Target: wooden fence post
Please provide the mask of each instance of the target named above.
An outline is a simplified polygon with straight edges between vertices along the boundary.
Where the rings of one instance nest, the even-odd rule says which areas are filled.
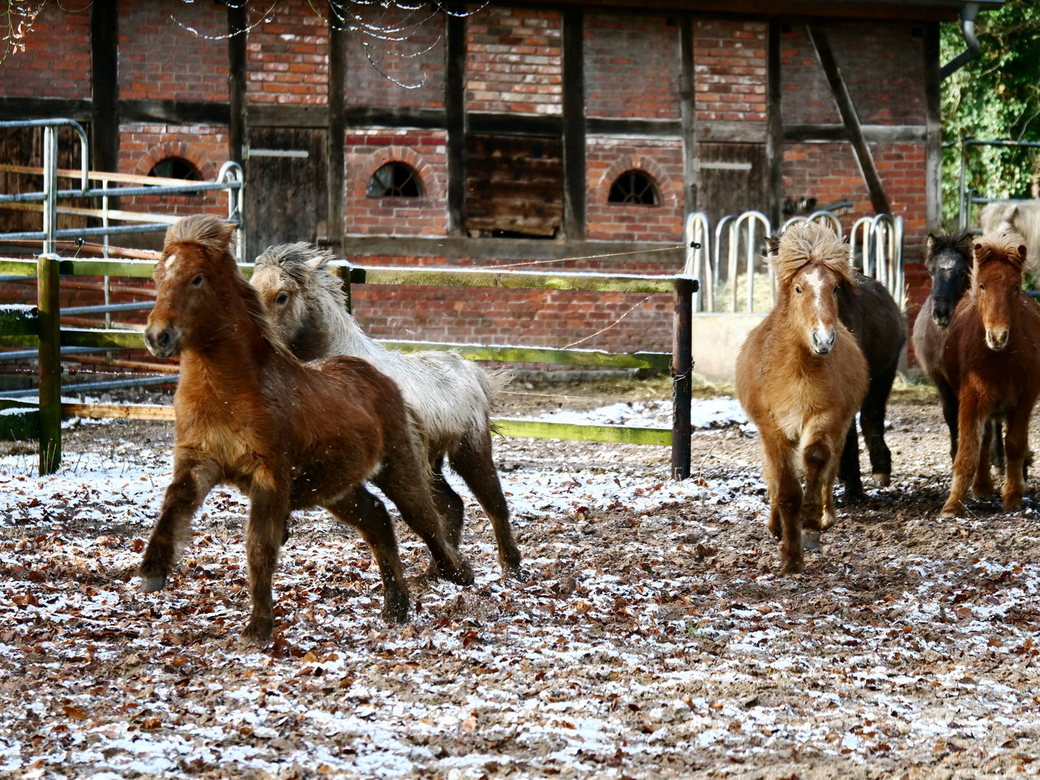
[[[39,400],[40,420],[39,471],[41,476],[53,473],[59,468],[61,457],[61,416],[60,287],[59,258],[52,254],[39,255],[37,264],[39,327]]]
[[[693,361],[692,356],[692,294],[698,290],[698,280],[686,275],[680,275],[675,278],[672,363],[671,367],[673,398],[673,420],[671,466],[673,479],[682,480],[688,478],[691,472],[691,406]]]

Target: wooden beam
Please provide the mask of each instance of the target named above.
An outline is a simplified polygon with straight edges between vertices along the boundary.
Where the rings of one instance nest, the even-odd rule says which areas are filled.
[[[118,47],[118,17],[116,0],[94,0],[90,7],[91,67],[91,168],[95,170],[117,171],[119,163],[119,112]]]
[[[464,7],[452,3],[446,13],[445,28],[445,105],[448,236],[458,236],[465,235],[465,203],[466,171],[464,160],[467,128],[465,59],[466,55],[466,20]]]
[[[808,24],[806,28],[808,36],[815,50],[830,87],[840,115],[846,128],[875,212],[891,214],[891,207],[880,176],[875,164],[868,144],[863,134],[861,125],[852,99],[833,53],[827,34],[818,25]]]
[[[769,166],[768,175],[766,213],[772,225],[777,226],[781,225],[783,196],[783,158],[784,128],[782,102],[781,22],[774,18],[769,20],[767,34],[767,120],[768,128],[766,144],[766,158]]]
[[[85,99],[34,98],[0,96],[0,121],[16,121],[32,119],[44,119],[67,118],[80,122],[90,122],[92,118],[92,101]]]
[[[694,69],[693,20],[688,14],[679,18],[679,70],[680,130],[683,148],[684,212],[687,216],[698,210],[698,193],[699,177],[697,163],[698,158],[696,112],[696,95],[694,87],[695,74]]]
[[[244,165],[244,153],[246,141],[246,54],[248,21],[245,2],[227,3],[228,46],[228,98],[229,158],[240,165]]]
[[[941,118],[941,93],[939,69],[940,45],[939,23],[928,23],[925,28],[923,53],[925,72],[926,116],[926,151],[925,174],[926,200],[926,223],[929,231],[936,232],[941,230],[942,129]]]
[[[586,200],[587,196],[585,98],[586,90],[584,66],[584,12],[582,8],[566,8],[563,13],[562,26],[562,81],[563,95],[562,102],[563,124],[562,131],[563,153],[563,233],[569,239],[584,240],[586,233]]]
[[[785,142],[800,143],[850,143],[850,136],[847,126],[838,124],[789,124],[782,129]],[[864,139],[869,143],[883,144],[925,142],[927,137],[927,125],[861,125],[861,131]]]
[[[123,122],[149,122],[179,124],[206,124],[229,125],[231,111],[228,103],[205,101],[162,100],[119,100],[119,115]]]
[[[328,175],[327,184],[328,194],[327,239],[339,254],[343,252],[345,192],[345,118],[344,114],[346,65],[346,31],[338,14],[330,2],[328,14],[329,47],[328,108]]]

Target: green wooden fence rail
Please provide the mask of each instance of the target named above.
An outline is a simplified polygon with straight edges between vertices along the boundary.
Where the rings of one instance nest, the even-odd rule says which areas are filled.
[[[382,342],[389,347],[406,351],[425,349],[455,350],[470,360],[668,370],[673,378],[673,425],[671,429],[596,425],[579,425],[497,417],[495,424],[504,435],[672,446],[672,476],[684,480],[690,473],[691,327],[692,295],[697,289],[697,281],[687,276],[663,276],[467,269],[357,267],[338,261],[329,267],[343,279],[347,290],[354,284],[427,285],[540,289],[638,293],[672,293],[675,301],[672,353],[614,353],[596,350],[403,341]],[[62,404],[60,394],[60,347],[95,347],[117,349],[144,349],[142,331],[118,329],[60,328],[59,290],[61,277],[82,276],[151,277],[155,265],[152,261],[63,259],[52,255],[42,255],[35,261],[0,258],[0,275],[38,278],[38,307],[0,307],[0,345],[34,345],[40,350],[40,386],[39,405],[0,399],[1,416],[19,420],[5,428],[0,418],[0,436],[25,438],[24,430],[38,430],[41,474],[52,473],[61,463],[61,415],[156,419],[172,419],[172,410],[143,405],[104,406],[92,409],[82,404]],[[252,273],[252,265],[239,265],[247,277]]]

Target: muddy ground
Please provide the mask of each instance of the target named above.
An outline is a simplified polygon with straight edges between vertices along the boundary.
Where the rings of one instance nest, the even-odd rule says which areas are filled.
[[[694,434],[694,477],[680,486],[667,480],[669,452],[662,448],[499,438],[496,450],[527,572],[520,580],[501,577],[487,520],[470,502],[465,548],[479,576],[471,589],[421,579],[426,553],[402,531],[403,555],[412,580],[413,620],[402,628],[381,624],[378,575],[362,542],[317,510],[297,518],[276,577],[279,628],[273,645],[258,653],[236,642],[247,616],[242,529],[246,503],[233,491],[216,491],[195,524],[196,537],[166,591],[141,596],[132,575],[166,484],[172,427],[161,423],[82,425],[67,433],[63,473],[37,479],[31,453],[10,445],[0,463],[0,777],[150,778],[443,777],[980,778],[1040,774],[1040,685],[1038,681],[1040,557],[1035,475],[1023,511],[1005,514],[994,500],[975,501],[968,519],[938,520],[949,486],[948,440],[937,406],[926,390],[897,392],[888,414],[895,470],[891,488],[869,490],[865,503],[845,507],[801,576],[779,575],[777,546],[764,529],[766,502],[755,435],[737,424]],[[509,416],[667,395],[667,384],[514,386],[502,409]]]

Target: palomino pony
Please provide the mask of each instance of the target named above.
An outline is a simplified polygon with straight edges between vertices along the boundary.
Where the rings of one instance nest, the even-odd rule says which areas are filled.
[[[973,245],[973,261],[969,291],[957,307],[950,323],[942,360],[942,372],[957,397],[957,418],[958,434],[951,493],[942,510],[942,516],[953,517],[963,513],[970,488],[978,498],[992,490],[988,459],[982,457],[985,423],[1002,421],[1006,429],[1004,437],[1005,469],[1002,497],[1004,509],[1012,511],[1021,508],[1025,482],[1025,465],[1028,452],[1028,428],[1032,411],[1040,391],[1040,309],[1021,287],[1027,251],[1021,235],[1004,233],[980,237]]]
[[[231,248],[232,227],[209,215],[182,218],[168,229],[162,256],[155,268],[156,300],[145,333],[146,345],[157,357],[180,356],[180,377],[174,400],[176,415],[173,477],[138,571],[144,593],[162,588],[190,535],[190,519],[217,483],[233,483],[251,499],[246,542],[252,613],[241,639],[246,643],[265,643],[273,628],[272,578],[291,510],[322,505],[341,521],[354,526],[371,548],[384,584],[383,618],[400,623],[407,619],[409,603],[391,519],[382,503],[362,485],[370,479],[396,504],[404,520],[425,540],[446,579],[463,585],[474,582],[471,567],[448,542],[430,493],[429,476],[397,385],[362,360],[341,356],[308,366],[296,359],[273,333],[256,292],[238,270]]]
[[[854,334],[867,362],[869,377],[868,390],[859,411],[859,420],[871,465],[872,478],[879,487],[889,486],[891,478],[891,453],[884,439],[884,432],[887,403],[907,338],[906,322],[898,305],[882,283],[855,271],[852,286],[839,288],[838,299],[839,317],[846,328]],[[853,417],[842,451],[838,477],[844,484],[846,501],[855,501],[863,497],[863,486],[860,471],[857,426]],[[767,248],[769,255],[777,255],[780,237],[768,236]]]
[[[333,355],[351,355],[366,359],[398,384],[408,405],[421,424],[426,455],[434,474],[434,499],[446,520],[449,541],[457,547],[461,538],[464,508],[462,499],[445,480],[443,470],[446,457],[453,470],[463,479],[492,522],[498,547],[500,565],[508,575],[519,575],[521,558],[509,521],[509,511],[493,459],[490,414],[494,389],[488,375],[480,367],[455,353],[427,350],[407,355],[387,349],[363,332],[346,307],[340,279],[327,269],[332,255],[303,242],[270,247],[256,259],[252,282],[277,332],[297,357],[304,361]]]
[[[843,442],[868,389],[868,366],[855,337],[841,323],[838,307],[841,290],[854,290],[854,272],[848,260],[848,249],[829,228],[809,222],[792,225],[781,237],[777,254],[772,260],[778,279],[778,297],[775,307],[747,338],[736,361],[736,389],[739,400],[761,435],[770,505],[768,528],[781,542],[781,561],[786,572],[797,572],[803,569],[803,547],[817,548],[821,531],[835,522],[833,489]],[[799,476],[804,473],[804,494]]]

